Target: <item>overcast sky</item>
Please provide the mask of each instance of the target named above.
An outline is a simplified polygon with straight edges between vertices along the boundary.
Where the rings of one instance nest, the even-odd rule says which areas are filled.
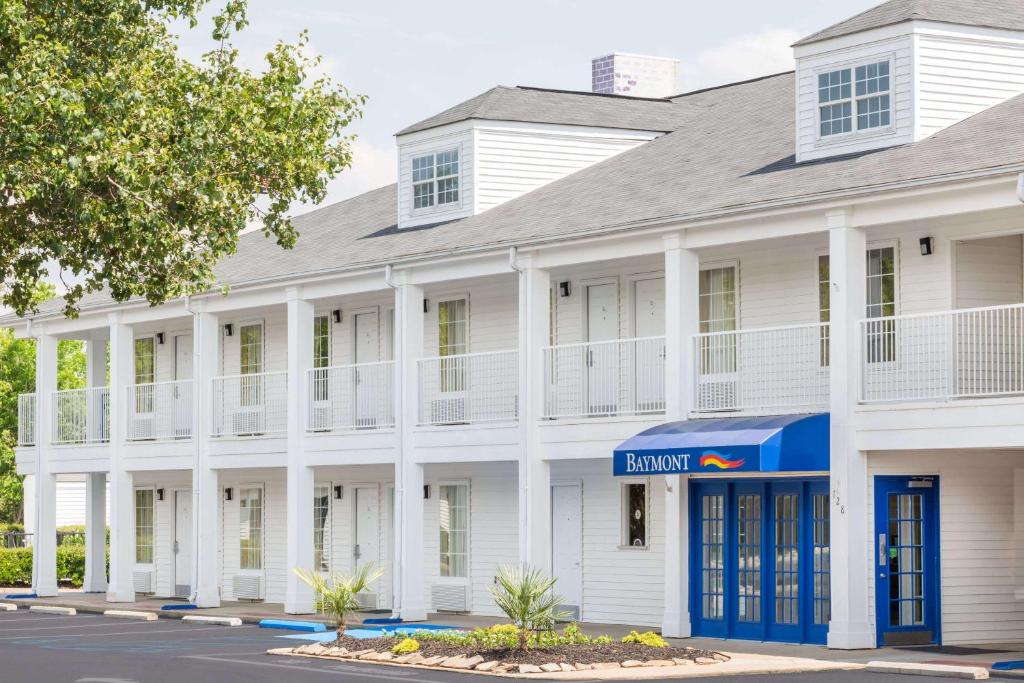
[[[249,0],[250,27],[235,41],[246,62],[255,65],[277,40],[293,41],[303,28],[309,28],[311,48],[323,58],[323,70],[351,90],[369,96],[364,118],[351,129],[360,136],[354,147],[355,166],[333,182],[326,203],[334,202],[395,181],[395,131],[498,85],[527,85],[578,90],[590,90],[590,58],[615,51],[673,57],[682,60],[682,91],[792,69],[791,44],[803,36],[877,4],[882,0],[726,0],[712,3],[683,0],[615,2],[607,0],[519,0],[499,3],[488,0],[375,0]],[[193,58],[209,46],[205,33],[181,33],[183,53]]]

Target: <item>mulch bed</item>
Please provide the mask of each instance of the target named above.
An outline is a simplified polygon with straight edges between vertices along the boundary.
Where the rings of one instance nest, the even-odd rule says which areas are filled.
[[[692,660],[720,660],[725,657],[713,651],[686,647],[672,647],[656,648],[639,644],[615,642],[602,645],[564,645],[547,648],[534,648],[524,652],[513,649],[487,650],[476,650],[443,642],[423,639],[418,641],[420,645],[419,653],[425,657],[438,656],[480,655],[486,661],[494,660],[507,663],[540,665],[548,663],[589,664],[604,662],[620,662],[628,660],[670,660],[675,658]],[[346,636],[331,642],[324,642],[324,646],[340,646],[352,651],[371,649],[378,651],[390,650],[400,639],[395,637],[385,637],[369,639],[357,639]]]

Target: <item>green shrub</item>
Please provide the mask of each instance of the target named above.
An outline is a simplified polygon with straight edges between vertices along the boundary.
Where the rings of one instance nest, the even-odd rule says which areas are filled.
[[[33,548],[0,548],[0,585],[11,586],[30,586],[32,581],[32,568]],[[84,582],[85,564],[85,545],[71,545],[58,546],[56,553],[56,566],[58,580],[80,588]]]
[[[659,635],[651,630],[641,634],[634,630],[621,639],[623,643],[633,643],[656,648],[661,648],[668,647],[668,643]]]
[[[442,631],[421,631],[413,634],[417,639],[441,642],[448,645],[480,650],[509,650],[518,649],[521,645],[521,630],[513,624],[503,624],[484,628],[478,628],[468,632]],[[585,635],[576,624],[569,624],[562,632],[552,631],[541,631],[530,633],[527,646],[544,649],[564,645],[578,645],[582,646],[610,644],[613,640],[608,636],[604,635],[593,637]]]
[[[24,525],[17,523],[0,523],[0,533],[10,532],[19,533],[24,533]]]
[[[420,643],[414,638],[407,637],[391,648],[392,653],[396,655],[401,655],[410,654],[416,652],[420,649]]]

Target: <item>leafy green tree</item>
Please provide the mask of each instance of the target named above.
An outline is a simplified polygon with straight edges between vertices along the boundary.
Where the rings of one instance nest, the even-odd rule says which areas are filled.
[[[75,316],[82,295],[105,288],[117,302],[139,295],[153,304],[211,287],[215,262],[235,251],[238,233],[251,221],[261,219],[266,236],[288,249],[298,237],[287,216],[293,201],[322,201],[328,181],[351,164],[350,141],[344,128],[360,114],[364,100],[327,78],[311,78],[319,58],[309,56],[305,32],[292,44],[279,43],[265,55],[265,66],[259,72],[242,67],[230,37],[247,25],[245,0],[227,0],[212,21],[210,49],[197,64],[181,57],[170,28],[174,21],[195,31],[206,0],[0,0],[0,301],[21,313],[34,309],[33,293],[50,264],[74,278],[64,295],[66,315]]]

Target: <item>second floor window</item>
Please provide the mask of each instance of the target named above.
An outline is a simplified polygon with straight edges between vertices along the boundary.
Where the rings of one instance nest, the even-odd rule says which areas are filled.
[[[239,330],[240,346],[240,360],[239,371],[240,375],[260,375],[263,371],[263,326],[259,323],[240,326]],[[262,386],[260,377],[242,377],[240,384],[241,393],[240,397],[241,405],[246,406],[260,405],[262,401]]]
[[[442,392],[455,392],[465,390],[465,357],[447,358],[453,356],[461,356],[467,353],[467,308],[465,298],[438,302],[438,354],[442,359],[440,364],[441,372],[440,382]]]
[[[701,270],[699,282],[699,299],[700,333],[705,334],[710,333],[731,332],[736,330],[737,304],[737,282],[735,265]],[[700,353],[701,371],[705,374],[713,374],[734,372],[736,365],[736,351],[734,334],[703,336]]]
[[[459,152],[457,148],[443,152],[415,157],[412,160],[413,203],[414,210],[459,203]]]
[[[155,380],[155,345],[153,336],[134,339],[134,376],[136,385],[145,384],[152,384]],[[153,387],[135,387],[135,412],[140,413],[149,413],[153,411]]]
[[[330,321],[327,315],[314,316],[313,323],[313,392],[314,400],[321,401],[328,400],[328,373],[326,369],[330,364]]]
[[[889,246],[868,249],[866,253],[866,306],[865,317],[869,319],[881,319],[867,324],[865,356],[869,362],[875,363],[895,360],[896,328],[892,317],[896,315],[896,290],[895,247]],[[821,255],[818,259],[819,305],[819,317],[821,322],[830,322],[830,260],[828,255]],[[823,332],[823,365],[827,365],[828,343],[827,332]]]
[[[891,103],[892,98],[891,85],[890,62],[885,60],[819,74],[817,83],[819,114],[819,135],[823,138],[853,132],[890,127],[892,118]]]

